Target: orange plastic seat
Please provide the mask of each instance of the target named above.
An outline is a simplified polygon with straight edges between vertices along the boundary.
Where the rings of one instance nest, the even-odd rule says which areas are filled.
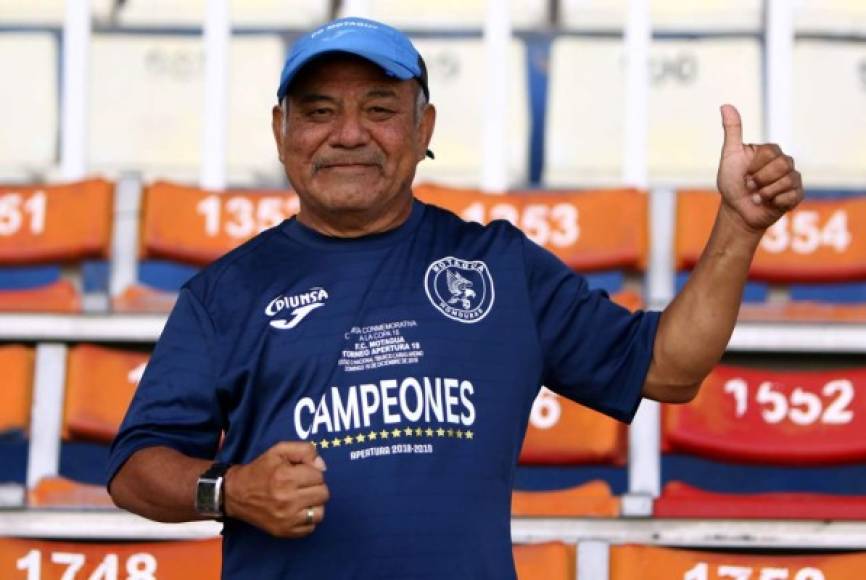
[[[127,409],[149,356],[145,353],[83,344],[69,349],[66,390],[64,409],[63,434],[64,439],[83,439],[108,443],[114,438]]]
[[[663,416],[663,446],[666,451],[684,451],[712,458],[783,465],[828,464],[866,460],[866,440],[861,436],[866,428],[866,398],[854,395],[866,388],[866,369],[843,369],[831,371],[775,371],[719,365],[714,369],[705,381],[696,399],[687,405],[665,405]]]
[[[521,464],[562,464],[605,463],[624,464],[626,457],[626,433],[624,425],[602,414],[560,396],[546,388],[542,388],[534,403],[519,460]]]
[[[145,189],[142,220],[142,238],[141,258],[164,258],[199,265],[207,264],[265,229],[275,226],[298,211],[298,199],[294,193],[286,191],[233,191],[221,193],[164,182],[157,182]]]
[[[15,345],[0,346],[0,404],[0,432],[15,430],[27,431],[30,421],[34,364],[34,350],[30,347]]]
[[[595,480],[572,488],[549,491],[512,491],[512,515],[519,517],[617,517],[620,512],[620,503],[618,498],[614,497],[607,482]]]
[[[779,321],[792,322],[830,322],[861,323],[866,322],[866,304],[825,303],[809,301],[791,301],[782,303],[749,303],[741,305],[738,319],[745,321],[775,322]]]
[[[857,496],[794,492],[778,492],[746,494],[709,492],[675,480],[665,485],[660,497],[656,499],[653,510],[655,517],[684,518],[786,519],[853,520],[866,520],[866,496]]]
[[[610,564],[610,580],[668,580],[672,578],[690,578],[712,580],[734,578],[785,578],[800,580],[809,580],[823,578],[838,580],[861,580],[866,566],[866,553],[838,554],[782,555],[743,554],[700,551],[649,546],[625,545],[611,547]]]
[[[160,181],[145,188],[141,222],[140,258],[166,259],[201,266],[209,263],[265,229],[275,226],[298,211],[298,198],[294,193],[287,191],[238,191],[217,192]],[[166,312],[172,309],[177,294],[135,283],[113,298],[112,309],[119,312]]]
[[[795,210],[784,216],[766,232],[756,253],[750,273],[750,278],[775,282],[840,282],[866,278],[866,197],[832,200],[804,200]],[[716,192],[698,191],[683,191],[678,194],[676,251],[677,269],[689,269],[695,265],[709,236],[719,203],[719,196]]]
[[[29,507],[52,508],[93,508],[102,509],[113,508],[114,504],[104,486],[85,484],[62,477],[50,477],[41,479],[36,485],[27,491],[27,502]]]
[[[421,185],[414,188],[415,195],[423,201],[448,209],[464,219],[484,223],[498,219],[506,219],[524,231],[530,239],[550,250],[571,267],[578,270],[590,270],[624,268],[642,270],[646,266],[647,250],[647,203],[645,194],[633,189],[569,192],[526,192],[503,195],[492,195],[472,190],[454,189],[431,185]]]
[[[0,226],[0,265],[32,265],[52,263],[75,263],[88,258],[99,259],[106,258],[109,251],[113,205],[113,184],[102,180],[89,180],[80,182],[53,186],[0,187],[0,207],[5,218]],[[14,311],[76,312],[81,308],[81,299],[70,280],[62,279],[50,284],[28,289],[0,290],[0,310]]]
[[[576,576],[576,550],[575,546],[557,542],[549,542],[545,543],[513,545],[513,553],[518,580],[573,580]]]
[[[3,577],[37,577],[43,580],[57,580],[74,577],[68,571],[75,565],[81,564],[80,569],[74,574],[75,578],[158,578],[168,580],[219,580],[221,567],[221,539],[189,540],[146,542],[60,541],[16,538],[0,538],[0,569],[9,574]],[[118,571],[115,576],[105,570]]]

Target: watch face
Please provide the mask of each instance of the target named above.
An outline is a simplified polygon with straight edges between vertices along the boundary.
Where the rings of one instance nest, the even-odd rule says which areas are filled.
[[[219,480],[215,479],[200,479],[197,484],[196,501],[196,510],[203,515],[221,515],[217,499],[217,485]]]

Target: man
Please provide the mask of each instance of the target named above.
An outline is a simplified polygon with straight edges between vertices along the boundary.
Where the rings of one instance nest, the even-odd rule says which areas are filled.
[[[722,354],[733,328],[750,260],[765,229],[802,199],[801,181],[791,159],[773,145],[742,145],[739,115],[733,107],[723,106],[724,145],[717,177],[722,200],[712,237],[687,286],[665,311],[628,314],[505,221],[483,227],[412,199],[411,185],[416,166],[426,154],[435,121],[423,62],[405,35],[380,23],[346,18],[321,27],[295,44],[282,73],[272,124],[280,159],[301,203],[300,213],[221,258],[184,286],[114,444],[109,469],[111,494],[117,505],[158,521],[179,521],[225,516],[223,574],[227,578],[514,578],[509,531],[511,482],[532,403],[541,384],[625,422],[632,418],[642,397],[668,402],[688,402]]]

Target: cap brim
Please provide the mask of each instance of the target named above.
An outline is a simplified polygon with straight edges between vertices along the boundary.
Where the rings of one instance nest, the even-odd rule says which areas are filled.
[[[277,95],[281,100],[287,92],[289,87],[294,79],[301,70],[317,58],[328,55],[337,54],[347,54],[357,56],[378,65],[388,75],[401,80],[409,80],[415,78],[418,73],[409,69],[384,55],[359,48],[348,43],[344,46],[331,46],[324,50],[313,50],[306,53],[297,55],[283,74]]]

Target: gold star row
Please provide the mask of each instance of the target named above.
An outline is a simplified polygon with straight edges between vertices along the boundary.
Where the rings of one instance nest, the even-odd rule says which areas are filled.
[[[470,440],[474,438],[474,432],[470,430],[455,429],[451,428],[445,429],[441,427],[434,429],[430,427],[424,428],[418,427],[414,428],[408,427],[401,429],[396,427],[391,430],[373,430],[366,433],[362,432],[355,435],[347,435],[343,437],[336,437],[319,441],[311,441],[314,447],[325,449],[364,443],[401,437],[453,438]]]

